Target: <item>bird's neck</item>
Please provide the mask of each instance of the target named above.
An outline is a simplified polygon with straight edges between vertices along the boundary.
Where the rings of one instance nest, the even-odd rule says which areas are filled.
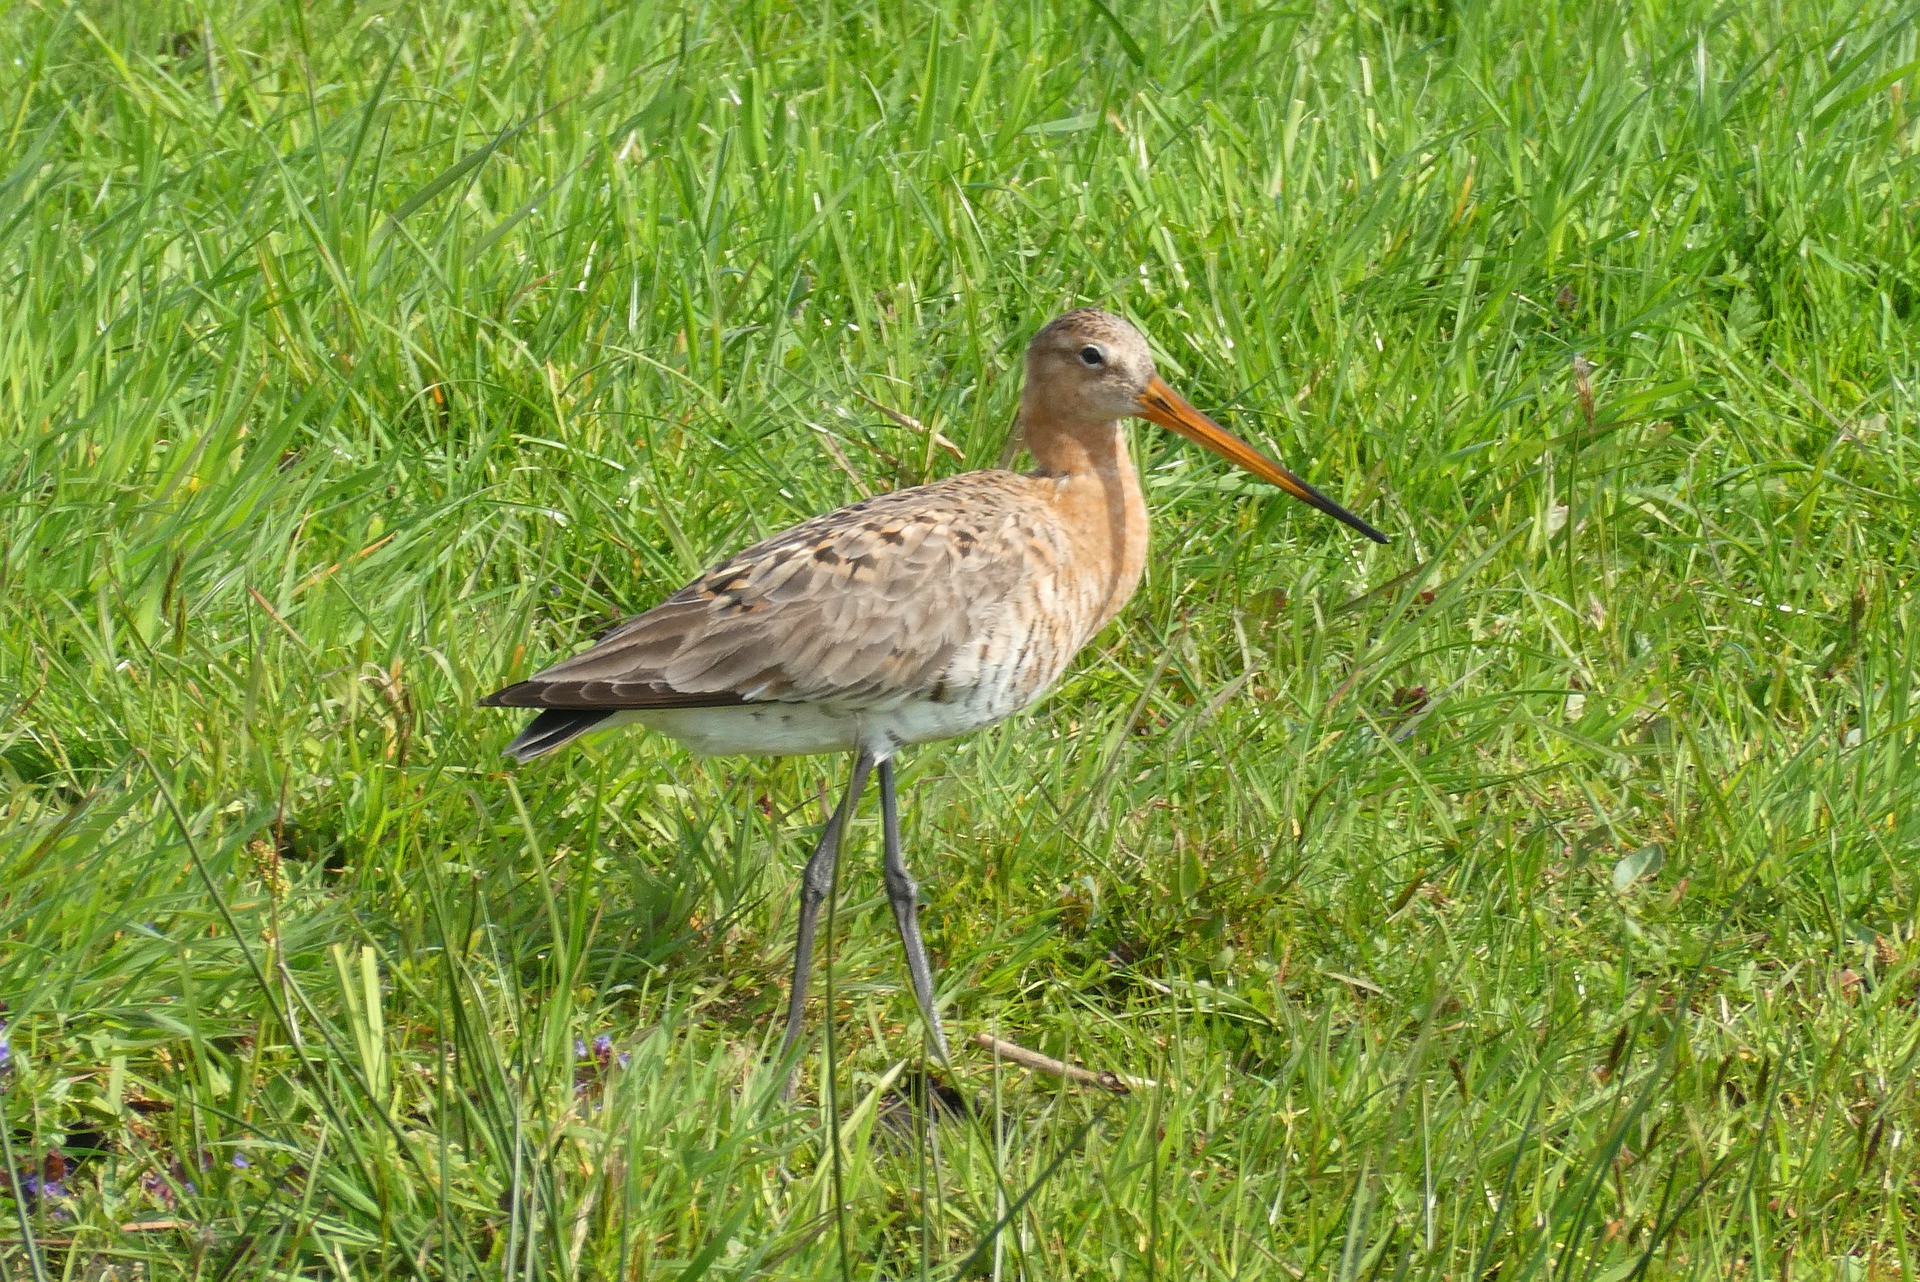
[[[1085,576],[1090,614],[1086,621],[1088,637],[1118,613],[1138,586],[1144,567],[1149,538],[1148,516],[1138,472],[1130,458],[1125,430],[1120,422],[1066,428],[1029,422],[1025,441],[1041,473],[1053,482],[1053,499],[1076,546],[1075,561]]]
[[[1134,476],[1134,469],[1129,456],[1125,431],[1119,421],[1068,426],[1052,422],[1028,420],[1024,428],[1025,442],[1040,471],[1057,476],[1120,474]]]

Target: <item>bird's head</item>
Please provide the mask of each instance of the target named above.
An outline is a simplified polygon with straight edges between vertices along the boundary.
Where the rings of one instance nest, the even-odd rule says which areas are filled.
[[[1043,327],[1028,346],[1021,413],[1030,433],[1039,424],[1066,431],[1096,427],[1129,416],[1143,417],[1203,446],[1245,470],[1339,520],[1378,543],[1388,542],[1384,534],[1211,420],[1159,378],[1145,337],[1128,321],[1100,309],[1086,308],[1066,313]]]

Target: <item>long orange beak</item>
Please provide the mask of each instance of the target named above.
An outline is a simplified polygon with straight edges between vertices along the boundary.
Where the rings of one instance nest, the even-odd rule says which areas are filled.
[[[1387,544],[1388,537],[1313,487],[1283,466],[1272,461],[1204,415],[1156,376],[1138,399],[1139,413],[1145,418],[1203,446],[1250,473],[1339,520],[1377,543]]]

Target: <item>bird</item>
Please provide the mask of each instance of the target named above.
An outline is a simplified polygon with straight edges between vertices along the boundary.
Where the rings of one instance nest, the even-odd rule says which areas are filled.
[[[882,821],[883,878],[925,1032],[940,1063],[952,1062],[919,923],[918,888],[902,855],[894,763],[902,748],[982,730],[1040,701],[1075,656],[1128,602],[1141,581],[1148,551],[1149,517],[1124,423],[1137,416],[1177,433],[1382,544],[1387,536],[1206,416],[1160,378],[1147,340],[1131,322],[1098,308],[1081,308],[1047,322],[1029,342],[1016,426],[1036,468],[975,470],[873,497],[799,523],[726,559],[653,607],[610,628],[588,649],[482,698],[481,705],[538,710],[504,752],[524,763],[589,733],[637,723],[700,754],[850,754],[850,779],[801,874],[794,964],[781,1054],[791,1087],[818,925],[846,830],[871,776],[877,776]]]

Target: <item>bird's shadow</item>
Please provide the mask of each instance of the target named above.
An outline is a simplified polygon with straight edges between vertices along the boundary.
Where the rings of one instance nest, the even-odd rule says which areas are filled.
[[[889,1091],[881,1103],[872,1133],[872,1144],[894,1154],[909,1153],[934,1123],[976,1122],[984,1116],[979,1103],[951,1084],[938,1078],[930,1070],[922,1069],[903,1076]]]

